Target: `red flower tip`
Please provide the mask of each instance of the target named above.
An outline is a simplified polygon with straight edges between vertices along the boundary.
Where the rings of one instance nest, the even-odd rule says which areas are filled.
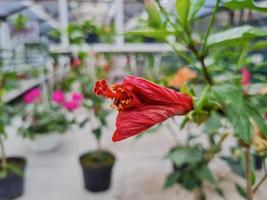
[[[115,84],[110,87],[109,86],[106,80],[100,80],[96,82],[93,90],[96,95],[101,95],[109,99],[115,100],[114,101],[112,107],[118,110],[124,109],[134,105],[134,94],[131,94],[131,91],[127,90],[124,84]]]

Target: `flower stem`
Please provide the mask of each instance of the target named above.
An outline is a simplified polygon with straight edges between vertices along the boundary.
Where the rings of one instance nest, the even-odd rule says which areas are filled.
[[[217,13],[219,8],[220,0],[217,0],[214,8],[210,22],[208,26],[208,29],[205,36],[203,45],[202,50],[202,54],[206,54],[205,53],[207,50],[207,44],[208,38],[210,34],[212,28],[215,22],[216,16]]]
[[[188,46],[188,47],[192,52],[200,63],[201,64],[201,68],[204,75],[205,80],[206,80],[209,85],[212,85],[213,83],[212,79],[207,69],[205,62],[205,55],[207,54],[200,54],[196,48],[192,41],[191,42]]]
[[[7,168],[7,160],[6,156],[3,142],[1,138],[0,139],[0,146],[1,152],[0,156],[1,162],[1,168],[4,170],[8,169]]]
[[[251,179],[251,166],[250,151],[249,152],[250,148],[249,147],[245,147],[244,154],[245,158],[246,170],[246,182],[247,198],[249,200],[253,200],[253,193]]]

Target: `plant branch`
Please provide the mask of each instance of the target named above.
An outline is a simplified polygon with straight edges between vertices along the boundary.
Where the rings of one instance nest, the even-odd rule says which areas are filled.
[[[5,170],[7,169],[7,160],[6,156],[3,142],[1,138],[0,139],[0,147],[1,151],[0,158],[2,162],[1,163],[1,168]]]
[[[264,175],[266,176],[263,176],[261,180],[259,182],[255,187],[253,190],[253,193],[256,193],[259,188],[264,182],[267,178],[267,174]]]
[[[199,54],[199,53],[194,45],[192,41],[191,40],[191,44],[189,44],[188,48],[191,50],[200,63],[201,65],[202,71],[204,75],[205,80],[206,80],[209,85],[212,85],[213,83],[212,79],[207,69],[207,67],[205,63],[205,55],[203,54]]]
[[[259,182],[255,187],[253,190],[253,194],[254,192],[255,194],[260,187],[265,181],[267,178],[267,174],[265,161],[263,162],[265,174]]]
[[[202,53],[201,53],[202,55],[206,54],[207,48],[207,41],[210,34],[212,28],[215,22],[216,16],[217,13],[219,8],[220,0],[217,0],[216,3],[216,4],[214,8],[210,22],[208,26],[208,29],[205,36],[203,45],[202,49]]]
[[[175,52],[177,54],[182,57],[185,61],[189,63],[189,64],[193,62],[191,61],[190,58],[187,57],[184,52],[181,51],[176,48],[174,44],[173,44],[167,40],[166,41],[171,47]]]
[[[253,193],[252,189],[251,176],[251,166],[250,151],[249,152],[250,148],[249,147],[245,147],[244,154],[245,158],[246,170],[246,182],[247,198],[249,200],[253,200]]]

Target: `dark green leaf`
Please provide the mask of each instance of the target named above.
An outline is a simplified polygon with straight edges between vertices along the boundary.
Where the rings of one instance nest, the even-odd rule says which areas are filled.
[[[215,184],[216,182],[216,181],[212,173],[208,167],[204,165],[202,166],[195,171],[197,177],[202,180],[206,180],[211,184]]]
[[[206,121],[204,131],[205,133],[212,134],[217,133],[219,128],[222,126],[221,123],[221,119],[220,115],[215,112],[212,112],[212,113],[208,120]]]
[[[222,156],[221,159],[225,161],[231,169],[233,173],[234,173],[244,178],[245,178],[245,169],[242,167],[241,162],[233,158],[229,157]]]
[[[235,135],[240,139],[244,141],[245,143],[249,144],[252,142],[253,136],[253,129],[250,121],[249,118],[244,111],[236,109],[236,108],[232,106],[228,106],[226,109],[227,118],[231,123],[233,126]]]
[[[170,174],[169,174],[166,179],[164,184],[164,188],[169,188],[173,186],[176,182],[180,175],[180,172],[174,172]]]
[[[245,199],[247,199],[247,195],[244,188],[238,184],[235,184],[236,189],[237,191],[240,195],[242,197]]]
[[[202,152],[197,148],[193,147],[193,148],[186,147],[176,148],[173,152],[171,152],[169,156],[171,160],[175,163],[176,166],[180,166],[184,164],[194,164],[200,162],[202,158]]]
[[[95,136],[98,141],[101,137],[102,132],[101,127],[97,128],[92,130],[94,135],[95,135]]]

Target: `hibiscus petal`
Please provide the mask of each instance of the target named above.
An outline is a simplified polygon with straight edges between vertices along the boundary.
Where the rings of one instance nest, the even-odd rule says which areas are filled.
[[[143,131],[146,130],[156,124],[164,121],[170,117],[174,116],[175,115],[180,115],[184,114],[184,109],[182,105],[175,104],[161,105],[146,105],[142,105],[137,107],[133,109],[131,109],[121,110],[118,115],[116,121],[116,128],[117,128],[114,134],[112,139],[114,142],[119,141],[138,134]]]
[[[147,103],[150,104],[178,104],[182,106],[185,111],[190,111],[193,107],[192,98],[189,96],[185,94],[177,92],[174,90],[158,85],[139,77],[133,76],[128,76],[124,81],[125,86],[130,90],[134,92],[138,97],[142,99],[142,101]]]

